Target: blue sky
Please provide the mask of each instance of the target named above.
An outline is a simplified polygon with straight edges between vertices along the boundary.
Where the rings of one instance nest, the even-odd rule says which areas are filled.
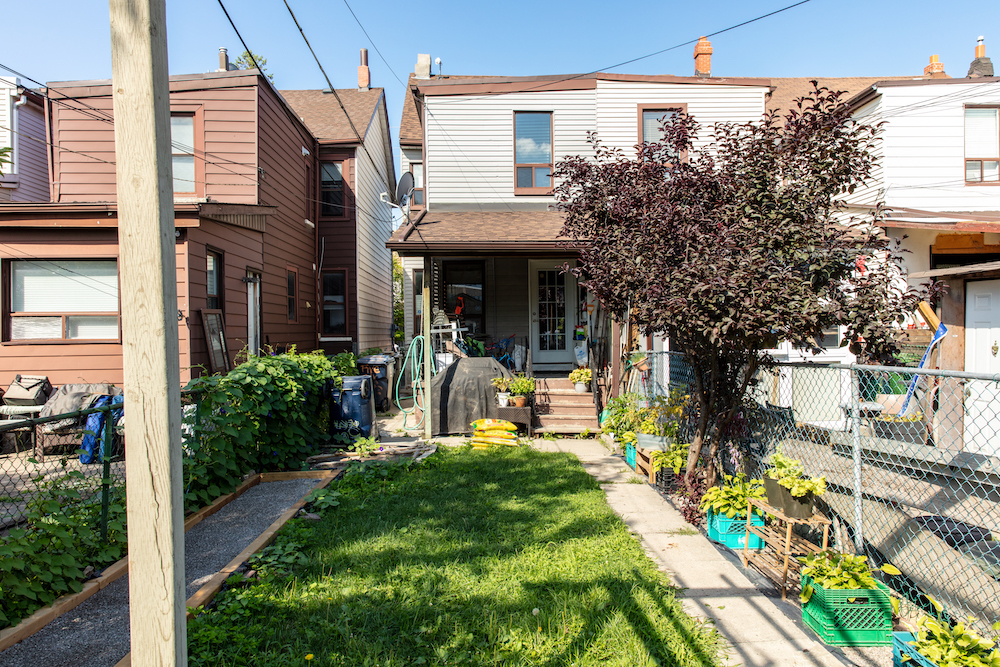
[[[510,0],[505,3],[436,1],[418,2],[348,0],[389,65],[382,61],[342,0],[288,0],[336,87],[356,87],[359,48],[369,47],[373,86],[385,86],[394,142],[405,88],[395,77],[405,81],[420,51],[442,59],[444,74],[558,74],[610,69],[611,65],[692,40],[792,4],[795,0],[755,2],[622,2]],[[767,77],[920,75],[931,54],[939,54],[949,76],[964,76],[973,57],[977,36],[986,36],[987,53],[1000,68],[1000,2],[890,2],[845,0],[812,0],[782,13],[713,37],[713,75]],[[89,0],[44,0],[7,3],[1,63],[40,81],[111,78],[108,3]],[[281,0],[222,0],[250,48],[265,57],[278,88],[325,88],[325,83]],[[218,48],[225,45],[234,58],[243,49],[216,0],[167,0],[170,74],[202,72],[216,68]],[[686,46],[612,70],[626,73],[692,75],[693,45]]]

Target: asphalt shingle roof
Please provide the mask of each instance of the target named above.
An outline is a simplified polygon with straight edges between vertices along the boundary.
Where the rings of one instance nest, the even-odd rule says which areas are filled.
[[[357,138],[351,128],[347,118],[334,95],[320,90],[284,90],[279,91],[296,114],[300,116],[311,133],[320,141],[345,142],[357,142]],[[338,94],[358,131],[363,137],[378,102],[382,95],[383,88],[372,88],[367,91],[356,89],[337,89]]]

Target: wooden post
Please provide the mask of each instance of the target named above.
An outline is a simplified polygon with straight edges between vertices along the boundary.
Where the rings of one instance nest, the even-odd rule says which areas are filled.
[[[124,378],[127,455],[127,505],[132,664],[147,666],[186,665],[186,642],[183,509],[181,490],[179,366],[174,221],[170,140],[165,7],[164,0],[110,0],[110,15],[116,150]]]
[[[423,292],[422,296],[423,304],[422,326],[424,342],[423,379],[424,395],[423,418],[425,440],[429,442],[432,438],[432,427],[431,422],[432,412],[431,388],[433,355],[431,330],[433,317],[431,303],[431,288],[433,264],[432,258],[424,257]]]

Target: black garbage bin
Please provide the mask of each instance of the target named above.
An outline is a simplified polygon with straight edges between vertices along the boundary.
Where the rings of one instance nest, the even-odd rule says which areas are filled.
[[[347,446],[353,443],[357,438],[374,436],[379,440],[379,432],[375,421],[374,396],[372,378],[366,375],[343,377],[343,388],[334,389],[330,403],[330,417],[329,421],[330,433],[334,443]]]
[[[395,356],[388,354],[378,354],[361,357],[357,360],[358,367],[361,372],[371,376],[373,380],[375,397],[375,406],[378,411],[386,412],[390,409],[391,393],[394,372]]]

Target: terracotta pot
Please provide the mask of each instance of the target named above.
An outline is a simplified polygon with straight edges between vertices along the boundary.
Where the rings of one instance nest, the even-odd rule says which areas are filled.
[[[763,478],[768,503],[777,509],[782,510],[784,506],[784,495],[782,492],[786,490],[775,480],[765,474]]]
[[[522,395],[518,395],[513,397],[514,403],[516,407],[525,407],[527,404],[527,396]]]

